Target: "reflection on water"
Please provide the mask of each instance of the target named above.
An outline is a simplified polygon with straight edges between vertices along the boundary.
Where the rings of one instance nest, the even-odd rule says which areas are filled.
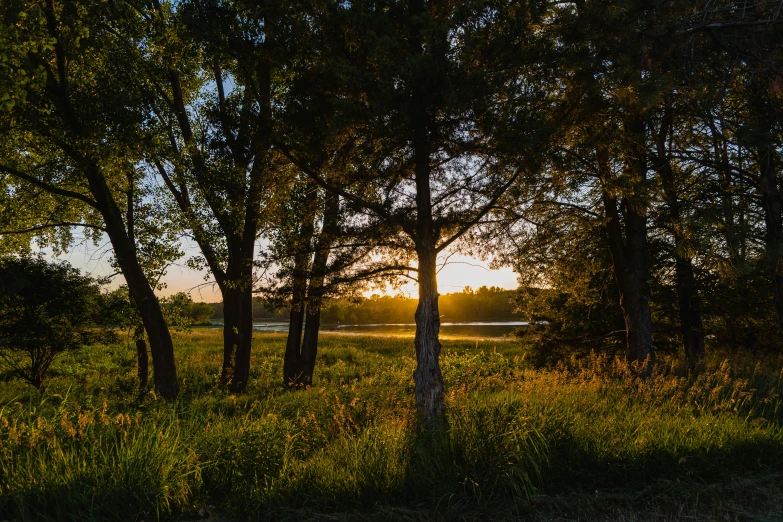
[[[445,322],[441,324],[440,333],[445,336],[474,337],[503,337],[510,334],[520,327],[529,324],[525,322],[486,322],[464,323],[451,323]],[[407,324],[378,324],[356,325],[342,325],[337,328],[338,332],[355,333],[365,333],[399,335],[415,335],[415,323]]]
[[[445,336],[474,337],[505,337],[520,327],[530,323],[515,321],[508,322],[441,323],[440,333]],[[404,324],[375,324],[353,325],[322,325],[321,332],[359,333],[400,335],[413,335],[415,331],[415,323],[406,323]],[[256,322],[253,327],[258,332],[287,332],[289,323],[281,322]],[[212,326],[222,326],[222,323],[215,322]]]
[[[271,322],[266,323],[254,323],[252,328],[256,331],[269,332],[288,332],[288,323],[278,322],[280,323]]]

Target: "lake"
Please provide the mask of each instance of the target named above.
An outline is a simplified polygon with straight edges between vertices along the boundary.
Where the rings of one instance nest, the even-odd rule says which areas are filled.
[[[445,322],[441,323],[440,333],[445,336],[452,336],[486,338],[498,338],[509,336],[517,329],[530,323],[519,321],[512,321],[508,322],[487,322],[455,323]],[[404,323],[402,324],[378,324],[322,325],[321,332],[331,332],[363,334],[388,335],[415,335],[415,323]],[[256,321],[254,325],[254,330],[262,332],[286,332],[288,328],[288,322],[266,322]],[[214,326],[221,326],[217,322]]]

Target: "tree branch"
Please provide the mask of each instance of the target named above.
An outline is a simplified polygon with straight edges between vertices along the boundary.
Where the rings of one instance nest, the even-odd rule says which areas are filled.
[[[45,190],[53,194],[79,200],[98,210],[98,203],[84,194],[61,188],[41,180],[33,176],[8,166],[0,164],[0,172],[4,172]]]
[[[483,217],[493,209],[500,198],[516,180],[521,174],[522,170],[518,169],[514,175],[501,187],[490,200],[476,215],[473,219],[464,225],[454,234],[448,239],[439,245],[435,250],[438,253],[444,250],[468,231],[474,226],[480,222]]]
[[[0,235],[19,235],[38,231],[50,228],[65,227],[82,227],[96,229],[105,232],[105,228],[98,225],[88,223],[70,222],[60,222],[56,223],[52,223],[34,226],[26,229],[10,230],[0,230]]]
[[[365,200],[356,195],[334,186],[330,184],[306,164],[296,158],[286,146],[274,140],[273,144],[284,156],[309,177],[324,189],[336,194],[373,212],[380,217],[382,217],[389,221],[396,220],[389,212],[380,205]]]

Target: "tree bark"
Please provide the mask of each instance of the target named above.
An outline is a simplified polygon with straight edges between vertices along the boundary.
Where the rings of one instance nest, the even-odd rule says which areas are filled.
[[[252,286],[251,282],[246,280],[239,293],[239,312],[238,316],[239,324],[236,349],[236,357],[234,371],[230,387],[231,391],[235,393],[243,393],[246,389],[249,379],[253,329],[253,303]]]
[[[300,349],[302,337],[305,313],[306,275],[300,275],[294,283],[292,300],[292,304],[289,316],[289,327],[284,362],[283,374],[284,386],[288,389],[294,389],[302,385],[301,378],[300,358],[301,354]]]
[[[416,329],[415,342],[417,366],[414,372],[414,379],[418,411],[425,428],[438,430],[443,421],[444,407],[444,387],[439,362],[441,347],[439,339],[440,318],[438,304],[438,293],[436,273],[436,254],[434,246],[431,242],[420,246],[417,250],[418,256],[418,272],[419,300],[415,314]]]
[[[221,373],[221,384],[226,385],[230,383],[233,378],[235,363],[236,350],[238,345],[239,325],[240,293],[236,288],[221,287],[221,292],[223,300],[223,359]]]
[[[249,381],[253,332],[253,275],[256,239],[261,225],[261,205],[264,187],[264,176],[271,168],[269,153],[271,146],[271,63],[267,57],[258,67],[259,83],[259,111],[255,135],[252,143],[253,161],[249,176],[249,183],[244,196],[244,220],[241,235],[239,262],[239,323],[234,374],[230,388],[235,393],[241,393],[245,391]],[[270,39],[265,44],[272,44]]]
[[[417,216],[416,231],[416,248],[418,260],[418,274],[419,300],[415,314],[416,330],[414,345],[416,349],[417,366],[414,372],[414,377],[417,406],[421,424],[424,429],[435,432],[444,429],[444,387],[439,361],[441,346],[439,339],[440,317],[438,303],[436,234],[432,214],[428,134],[426,126],[426,117],[423,110],[419,116],[425,116],[424,120],[415,125],[413,143],[415,167]]]
[[[628,344],[626,359],[637,368],[640,376],[646,377],[651,374],[654,361],[654,353],[652,341],[652,327],[647,284],[649,273],[647,254],[646,216],[629,205],[625,215],[626,251],[625,282],[625,291],[621,298],[621,303],[626,312],[626,323]]]
[[[759,190],[762,196],[761,201],[764,212],[765,228],[765,245],[768,267],[768,272],[773,294],[773,304],[779,326],[783,332],[783,200],[778,184],[774,148],[769,144],[765,143],[756,148],[759,159]]]
[[[308,290],[305,327],[304,335],[301,352],[299,357],[300,379],[302,386],[308,386],[312,385],[316,360],[317,356],[321,309],[325,288],[325,279],[328,269],[327,264],[331,247],[336,237],[339,217],[339,197],[332,193],[325,193],[325,200],[326,204],[322,229],[317,243]]]
[[[302,387],[308,387],[312,385],[313,381],[315,364],[317,357],[319,332],[320,330],[320,316],[321,314],[320,303],[317,304],[313,301],[309,301],[306,316],[305,326],[299,363],[300,374],[299,381]]]
[[[137,366],[140,389],[144,389],[148,386],[149,363],[149,358],[146,343],[144,339],[136,339],[135,343],[137,351]]]
[[[704,333],[700,299],[696,279],[694,275],[691,257],[675,253],[676,286],[678,298],[681,333],[688,369],[692,372],[697,372],[703,369],[705,356]],[[681,242],[675,236],[675,249],[679,252]]]
[[[621,222],[617,199],[610,194],[607,187],[609,180],[609,166],[607,154],[602,151],[599,160],[600,177],[604,185],[602,195],[607,219],[606,234],[613,262],[613,269],[620,296],[620,302],[626,327],[626,359],[634,373],[644,378],[651,374],[654,362],[654,352],[652,342],[652,324],[648,299],[647,279],[649,275],[647,255],[646,216],[641,209],[626,199],[621,203],[624,208],[624,223]]]
[[[253,329],[253,263],[259,216],[260,195],[248,196],[248,202],[246,206],[244,226],[240,237],[233,236],[228,244],[234,247],[233,255],[230,254],[228,274],[231,278],[236,299],[236,320],[237,328],[235,356],[235,361],[232,379],[229,387],[233,393],[241,393],[245,391],[249,380]],[[265,162],[266,157],[257,157],[257,163]]]
[[[161,397],[171,400],[176,398],[178,390],[173,344],[158,300],[137,258],[135,244],[130,240],[120,211],[100,170],[94,165],[88,165],[86,173],[91,192],[95,198],[106,226],[106,231],[112,245],[117,262],[127,282],[129,291],[136,305],[148,336],[153,363],[155,387]]]
[[[295,389],[303,385],[302,378],[301,357],[302,337],[305,315],[308,280],[311,257],[311,245],[315,230],[315,217],[317,197],[318,193],[313,183],[308,183],[305,199],[304,219],[294,240],[294,248],[296,252],[294,256],[294,265],[292,277],[292,298],[289,319],[289,327],[284,360],[283,376],[284,386],[288,389]]]

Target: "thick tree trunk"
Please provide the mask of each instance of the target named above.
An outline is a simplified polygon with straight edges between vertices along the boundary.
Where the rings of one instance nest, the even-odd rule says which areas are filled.
[[[299,296],[298,303],[292,303],[292,307],[289,315],[289,327],[284,360],[283,377],[285,387],[289,389],[294,389],[302,386],[301,378],[302,374],[300,366],[300,349],[304,324],[305,313],[304,302],[304,290]]]
[[[123,272],[147,333],[153,362],[155,389],[165,399],[174,400],[178,393],[178,387],[172,340],[157,298],[148,283],[138,263],[119,262],[120,266],[127,265]],[[115,245],[115,254],[118,249]]]
[[[626,358],[633,372],[644,378],[651,374],[654,362],[654,352],[652,342],[652,325],[648,297],[647,280],[649,273],[647,257],[646,217],[639,208],[624,199],[624,228],[618,209],[618,202],[604,187],[602,195],[607,219],[606,234],[613,262],[613,269],[620,296],[620,303],[626,327]],[[604,152],[599,160],[600,175],[603,183],[607,186],[610,177],[608,158]]]
[[[768,267],[768,272],[773,294],[773,304],[779,326],[783,331],[783,200],[778,183],[774,150],[772,146],[765,144],[757,148],[760,166],[759,190],[762,196],[761,201],[764,212],[765,226],[765,245]]]
[[[677,254],[675,261],[676,280],[682,341],[688,367],[691,372],[698,372],[703,368],[705,356],[704,336],[701,306],[696,279],[695,278],[691,259],[686,256]],[[675,249],[679,250],[678,242],[675,237]]]
[[[231,236],[229,244],[230,251],[227,272],[231,287],[229,292],[234,302],[234,321],[236,329],[233,373],[229,387],[232,392],[241,393],[245,391],[249,380],[253,327],[253,308],[252,279],[255,239],[255,229],[250,216],[253,210],[249,207],[246,212],[245,228],[241,237]]]
[[[425,427],[438,428],[443,421],[444,405],[444,389],[442,376],[439,364],[439,356],[441,349],[439,338],[440,318],[438,304],[438,292],[436,274],[436,252],[431,244],[418,248],[418,272],[419,300],[415,315],[416,328],[415,341],[417,364],[414,374],[417,406]]]
[[[106,226],[106,232],[112,244],[116,260],[127,282],[129,291],[140,315],[148,338],[153,362],[155,387],[160,396],[170,400],[176,398],[178,390],[173,344],[158,300],[136,256],[135,246],[127,234],[120,210],[113,198],[104,178],[97,167],[92,167],[86,172],[91,191],[97,201]]]
[[[246,281],[243,285],[239,292],[239,312],[238,316],[239,322],[238,334],[234,372],[230,387],[231,391],[235,393],[241,393],[245,391],[249,380],[252,343],[253,329],[253,298],[251,281]]]
[[[144,389],[148,386],[149,364],[149,358],[146,343],[144,339],[136,339],[135,343],[137,351],[137,366],[140,389]]]
[[[240,393],[245,391],[249,381],[253,330],[253,275],[256,241],[261,222],[261,205],[264,187],[264,175],[272,168],[269,161],[271,126],[271,62],[266,60],[258,66],[260,106],[255,134],[261,138],[254,137],[252,142],[253,152],[253,161],[249,177],[249,184],[244,199],[245,204],[239,256],[239,325],[234,374],[230,388],[234,393]],[[264,44],[272,45],[271,39]]]
[[[629,206],[625,214],[626,250],[626,263],[624,273],[624,291],[621,296],[621,305],[624,309],[627,334],[627,350],[626,359],[643,378],[651,374],[654,361],[654,353],[652,341],[652,325],[648,297],[647,280],[649,276],[646,242],[646,217]]]
[[[416,228],[416,246],[418,261],[418,274],[419,300],[415,314],[416,329],[415,342],[417,361],[414,377],[417,406],[422,428],[434,432],[441,431],[444,427],[444,385],[439,363],[441,347],[439,340],[440,317],[438,305],[437,266],[437,256],[436,243],[438,239],[432,216],[428,133],[426,127],[426,113],[422,112],[423,119],[414,129],[414,153],[416,184],[417,221]]]
[[[223,329],[223,358],[221,374],[221,384],[226,385],[232,381],[235,365],[235,360],[237,347],[239,340],[239,320],[240,302],[241,294],[239,290],[234,288],[222,287],[223,307],[224,322]]]
[[[312,385],[318,348],[318,342],[320,327],[320,317],[321,313],[320,304],[310,301],[308,305],[306,317],[304,334],[299,362],[300,376],[299,380],[302,386],[306,387]]]

